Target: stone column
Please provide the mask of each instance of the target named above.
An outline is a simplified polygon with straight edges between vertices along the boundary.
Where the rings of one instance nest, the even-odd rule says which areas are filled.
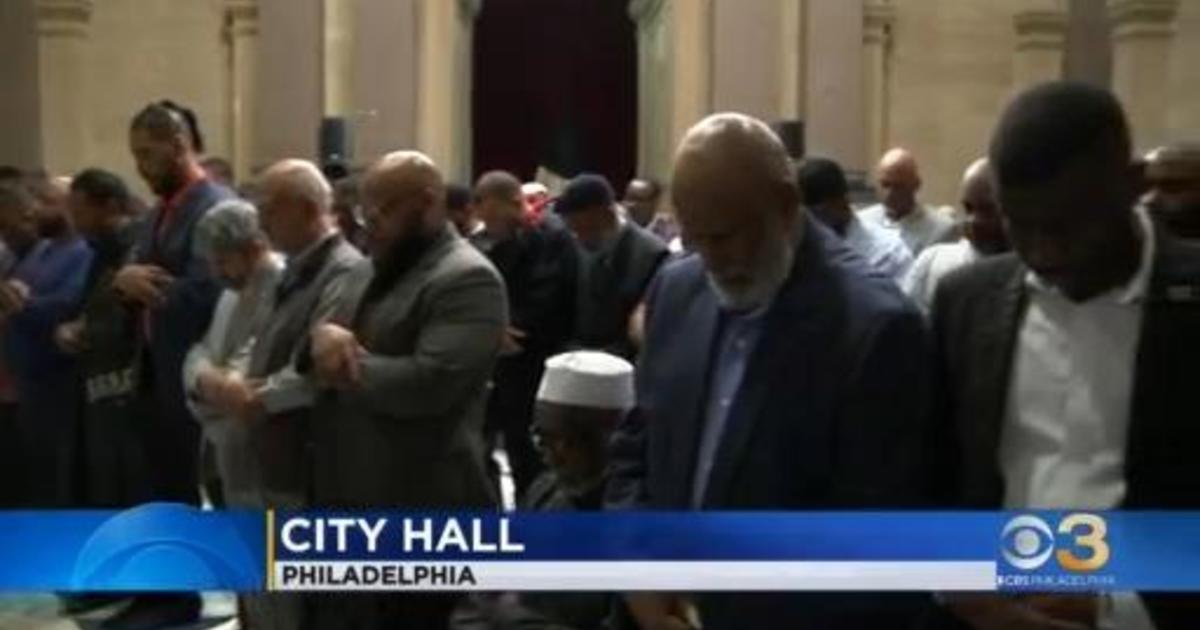
[[[254,105],[255,131],[254,135],[253,168],[262,167],[282,158],[318,159],[317,137],[323,109],[322,0],[257,0],[259,15],[259,34],[257,40],[257,89]]]
[[[802,120],[804,116],[805,70],[805,26],[806,0],[780,0],[781,51],[779,103],[779,112],[782,119],[789,120]]]
[[[1062,78],[1067,30],[1067,15],[1060,1],[1038,3],[1042,6],[1031,7],[1016,13],[1013,18],[1017,40],[1014,58],[1014,89],[1019,90],[1044,82]]]
[[[848,172],[864,171],[867,161],[864,153],[867,142],[864,122],[866,118],[863,95],[864,47],[864,9],[861,1],[831,0],[808,0],[807,29],[807,149],[810,154],[825,156],[840,162]]]
[[[1114,49],[1113,89],[1125,106],[1131,125],[1136,148],[1149,149],[1166,141],[1166,131],[1169,93],[1168,72],[1175,17],[1179,7],[1179,0],[1109,0],[1108,4]]]
[[[481,6],[481,0],[421,0],[418,4],[418,34],[417,147],[431,157],[442,169],[448,180],[466,181],[470,175],[470,136],[471,42],[474,21]]]
[[[226,0],[226,39],[228,43],[229,123],[229,138],[228,142],[230,158],[237,180],[243,181],[252,174],[251,168],[254,127],[253,117],[256,86],[257,64],[258,9],[256,0]]]
[[[29,2],[0,2],[0,96],[0,164],[28,168],[40,167],[42,163],[40,104],[37,19],[34,5]]]
[[[52,174],[72,174],[89,164],[90,150],[86,111],[90,95],[87,62],[89,30],[93,7],[93,0],[35,0],[38,31],[38,46],[42,159],[44,168]]]
[[[689,129],[712,111],[713,25],[713,9],[712,0],[673,0],[670,5],[671,75],[671,138],[670,145],[672,153]]]
[[[398,149],[416,147],[418,28],[416,0],[358,0],[355,28],[353,82],[355,111],[351,114],[354,162],[362,167],[385,153]]]
[[[353,110],[354,48],[353,50],[356,2],[352,0],[324,0],[323,13],[323,112],[325,116],[348,116]]]
[[[896,15],[891,0],[865,0],[863,20],[863,75],[864,83],[863,90],[866,118],[866,136],[865,155],[867,161],[876,160],[888,147],[888,72],[891,41],[891,29]]]
[[[669,121],[670,111],[669,92],[660,88],[670,76],[670,59],[668,53],[668,31],[665,17],[667,0],[631,0],[628,6],[629,17],[636,23],[638,54],[638,155],[637,172],[639,176],[663,180],[669,171],[671,154]]]

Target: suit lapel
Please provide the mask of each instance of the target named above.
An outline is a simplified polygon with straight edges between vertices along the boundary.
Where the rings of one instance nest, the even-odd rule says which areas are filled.
[[[824,246],[819,242],[821,238],[811,226],[803,236],[789,280],[780,291],[769,310],[728,415],[705,491],[704,505],[718,504],[727,491],[756,427],[767,411],[766,404],[770,393],[781,391],[776,384],[784,375],[791,384],[804,382],[817,348],[829,340],[821,338],[822,322],[827,313],[827,300],[822,299],[821,292],[826,283],[827,273]]]
[[[719,326],[719,307],[711,289],[702,284],[694,302],[684,315],[686,321],[680,322],[679,329],[689,331],[688,340],[676,349],[676,356],[671,359],[683,368],[672,381],[672,388],[676,395],[664,401],[663,416],[680,418],[680,443],[672,448],[675,476],[684,482],[670,485],[680,493],[671,499],[668,505],[685,506],[690,504],[701,429],[704,424],[709,375]],[[689,342],[703,339],[701,343]]]
[[[1019,340],[1019,332],[1027,298],[1024,280],[1027,269],[1017,261],[1010,276],[1002,279],[1002,285],[990,305],[980,312],[970,314],[982,319],[979,356],[969,365],[976,374],[972,377],[981,395],[975,399],[980,406],[971,410],[968,427],[972,434],[966,439],[976,446],[975,455],[990,463],[998,471],[998,453],[1012,375],[1013,362]]]

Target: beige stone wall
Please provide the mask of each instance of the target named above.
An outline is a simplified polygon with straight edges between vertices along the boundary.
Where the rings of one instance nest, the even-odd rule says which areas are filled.
[[[1013,81],[1013,53],[1015,46],[1012,3],[992,0],[895,0],[895,17],[889,83],[888,144],[909,147],[920,158],[925,185],[922,196],[927,203],[955,204],[958,183],[964,169],[976,157],[983,154],[994,122],[1011,93]]]
[[[1180,4],[1172,46],[1169,79],[1168,135],[1170,139],[1200,142],[1200,2],[1193,0],[1184,0]]]
[[[224,50],[222,44],[223,14],[221,0],[103,0],[95,3],[87,59],[87,68],[93,96],[83,111],[87,112],[90,137],[90,163],[113,169],[141,187],[128,148],[128,127],[131,116],[146,103],[156,99],[169,98],[185,104],[196,111],[210,154],[227,155],[229,132]]]
[[[785,59],[781,38],[782,34],[781,24],[783,3],[778,0],[714,0],[713,5],[713,45],[712,90],[713,108],[717,111],[738,111],[758,117],[770,122],[780,119],[782,65]]]
[[[39,117],[37,36],[34,8],[31,1],[0,1],[0,96],[0,164],[29,168],[40,166],[42,159]]]

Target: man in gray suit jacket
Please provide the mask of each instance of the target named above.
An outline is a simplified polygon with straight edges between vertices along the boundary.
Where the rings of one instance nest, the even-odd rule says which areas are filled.
[[[321,507],[388,508],[486,508],[495,504],[483,463],[481,429],[488,382],[507,322],[507,304],[502,279],[486,258],[456,234],[446,219],[444,181],[431,159],[416,152],[396,152],[384,157],[367,172],[362,188],[372,268],[354,271],[345,301],[330,322],[321,325],[312,333],[311,364],[318,382],[326,389],[314,418],[314,502]],[[394,628],[445,628],[456,598],[446,594],[419,596],[321,597],[314,607],[315,627]]]

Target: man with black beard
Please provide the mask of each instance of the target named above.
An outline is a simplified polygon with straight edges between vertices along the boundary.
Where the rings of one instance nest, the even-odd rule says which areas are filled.
[[[486,258],[457,234],[446,218],[444,179],[436,165],[424,154],[400,151],[383,157],[364,176],[362,194],[372,266],[359,269],[348,282],[345,303],[331,319],[314,330],[309,354],[311,371],[324,390],[313,417],[313,504],[330,508],[463,509],[493,507],[496,501],[485,473],[481,431],[488,383],[507,323],[507,303],[502,279]],[[450,594],[424,595],[323,596],[313,600],[313,628],[445,628],[457,597]]]
[[[233,196],[233,192],[209,179],[200,164],[201,138],[192,112],[166,100],[146,107],[133,118],[129,133],[130,147],[139,172],[159,200],[134,246],[133,262],[122,267],[114,277],[112,287],[135,312],[138,324],[135,332],[142,350],[141,367],[138,373],[139,405],[147,411],[140,425],[153,482],[152,499],[197,504],[200,432],[187,407],[181,369],[190,347],[206,333],[221,289],[210,270],[194,227],[214,205]],[[108,622],[108,628],[150,628],[193,621],[199,616],[200,600],[195,594],[146,596]]]

